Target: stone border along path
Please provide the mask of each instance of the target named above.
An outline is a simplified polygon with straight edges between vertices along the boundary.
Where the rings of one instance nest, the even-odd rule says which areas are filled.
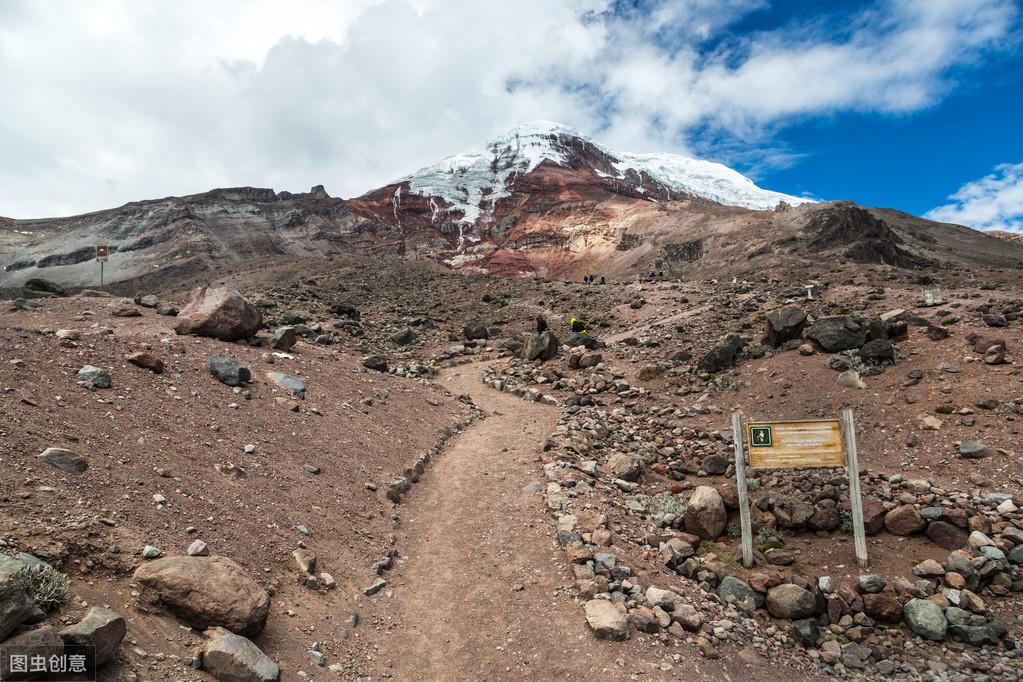
[[[480,382],[480,370],[492,362],[447,369],[437,380],[456,394],[468,393],[487,414],[450,441],[422,475],[414,493],[403,500],[401,528],[395,532],[404,558],[390,571],[390,591],[372,598],[386,611],[389,628],[366,633],[375,649],[372,672],[398,680],[516,680],[637,679],[734,680],[750,674],[741,661],[706,661],[688,649],[669,650],[655,637],[635,637],[629,642],[598,641],[588,626],[566,572],[563,555],[551,537],[550,518],[544,513],[537,455],[560,416],[560,410],[492,390]],[[782,679],[768,667],[757,679]]]

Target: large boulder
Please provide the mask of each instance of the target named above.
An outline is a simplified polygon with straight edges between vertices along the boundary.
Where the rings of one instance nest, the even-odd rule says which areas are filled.
[[[31,278],[26,280],[23,286],[23,293],[28,297],[40,297],[55,296],[62,297],[67,296],[67,291],[60,285],[54,282],[41,278]]]
[[[109,609],[101,607],[92,607],[81,621],[73,625],[63,628],[59,634],[66,645],[90,646],[95,647],[96,664],[101,665],[113,660],[116,656],[117,650],[126,633],[126,623],[123,617]]]
[[[280,675],[279,666],[262,652],[253,642],[246,638],[219,627],[207,629],[203,634],[207,639],[202,655],[202,669],[221,682],[278,682]]]
[[[549,330],[538,335],[534,334],[527,334],[525,338],[525,342],[521,352],[521,357],[525,360],[531,361],[536,360],[547,361],[553,359],[557,354],[559,347],[559,340],[553,332]]]
[[[895,592],[888,590],[881,591],[862,595],[863,607],[864,612],[873,619],[886,622],[900,622],[903,616],[902,606]]]
[[[234,632],[248,636],[256,634],[263,629],[269,610],[270,596],[237,563],[223,556],[177,556],[158,559],[143,564],[135,571],[134,578],[147,592],[144,596],[161,605],[192,627],[203,629],[215,626],[225,627]]]
[[[764,595],[757,591],[741,580],[732,576],[725,576],[718,585],[717,593],[720,598],[727,603],[733,603],[741,610],[748,612],[763,607],[765,600]]]
[[[11,582],[6,575],[0,574],[0,642],[4,641],[11,633],[34,612],[34,604],[23,589]]]
[[[199,287],[191,293],[188,301],[178,314],[175,330],[180,336],[187,334],[210,337],[228,341],[233,341],[253,337],[262,325],[262,316],[260,310],[237,291],[221,288]]]
[[[866,341],[866,328],[850,316],[843,315],[820,318],[810,325],[805,335],[816,342],[827,352],[836,352],[860,348]]]
[[[739,335],[731,334],[717,346],[705,354],[700,360],[698,364],[699,369],[705,372],[713,373],[725,370],[733,366],[745,343]]]
[[[926,533],[929,539],[940,547],[952,551],[962,548],[967,544],[969,534],[967,531],[953,524],[943,521],[934,521],[929,524]]]
[[[940,606],[932,601],[924,599],[912,599],[903,606],[904,618],[912,631],[923,638],[937,641],[945,638],[948,624]]]
[[[40,657],[48,661],[52,657],[61,657],[64,647],[64,643],[56,629],[50,625],[46,625],[39,628],[21,634],[3,642],[3,647],[18,654],[27,656],[29,661]],[[3,655],[0,659],[0,680],[8,681],[33,679],[43,676],[38,672],[11,672],[11,656]]]
[[[627,616],[608,600],[593,599],[586,602],[584,606],[586,621],[599,639],[623,640],[628,638],[628,621]]]
[[[766,606],[769,613],[774,617],[794,620],[807,618],[815,614],[816,608],[816,599],[810,591],[793,584],[783,584],[771,588],[767,593]]]
[[[762,342],[775,348],[789,341],[801,338],[807,317],[804,311],[797,306],[787,306],[768,313],[765,334]]]
[[[472,323],[470,324],[466,324],[463,329],[463,334],[466,340],[482,340],[489,339],[490,335],[489,331],[485,325],[481,323]]]
[[[884,518],[884,524],[886,529],[892,534],[902,536],[907,536],[916,534],[924,530],[928,525],[913,505],[906,504],[897,507],[887,512]]]
[[[720,536],[726,527],[727,513],[723,500],[720,494],[715,488],[707,486],[698,486],[688,501],[684,515],[686,531],[703,539],[713,540]]]

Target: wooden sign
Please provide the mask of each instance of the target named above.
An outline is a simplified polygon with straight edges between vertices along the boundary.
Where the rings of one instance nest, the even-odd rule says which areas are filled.
[[[749,445],[749,461],[751,469],[782,468],[844,467],[846,463],[840,420],[836,419],[820,420],[779,421],[773,422],[747,422],[747,438]]]
[[[748,422],[744,430],[742,416],[734,413],[732,419],[736,478],[739,501],[742,550],[742,562],[745,568],[752,568],[754,561],[752,521],[746,476],[746,440],[749,446],[749,462],[751,468],[847,467],[855,555],[859,566],[866,569],[869,565],[863,516],[856,437],[852,409],[844,409],[840,419]]]
[[[944,302],[939,288],[932,288],[930,289],[924,289],[922,293],[923,306],[935,306],[940,305]]]
[[[109,247],[105,245],[96,246],[96,260],[100,262],[104,262],[108,260]]]

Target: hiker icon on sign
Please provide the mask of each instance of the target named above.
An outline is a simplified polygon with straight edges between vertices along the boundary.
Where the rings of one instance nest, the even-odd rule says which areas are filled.
[[[770,447],[773,443],[771,427],[767,426],[755,427],[751,427],[751,445],[754,447]]]

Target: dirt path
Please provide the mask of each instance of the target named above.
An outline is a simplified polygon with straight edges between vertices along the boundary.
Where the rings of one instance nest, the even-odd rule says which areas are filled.
[[[540,493],[522,490],[532,482],[540,482],[537,456],[542,443],[558,420],[558,408],[534,404],[485,388],[479,380],[481,365],[453,369],[440,380],[455,393],[469,393],[489,415],[455,440],[433,464],[401,508],[402,526],[397,542],[404,558],[388,577],[392,584],[391,629],[376,642],[378,672],[398,680],[519,680],[634,679],[637,673],[644,679],[729,679],[719,668],[697,658],[665,670],[659,666],[678,648],[667,649],[649,637],[646,642],[604,642],[595,640],[587,626],[579,602],[572,595],[563,556],[553,544]]]

